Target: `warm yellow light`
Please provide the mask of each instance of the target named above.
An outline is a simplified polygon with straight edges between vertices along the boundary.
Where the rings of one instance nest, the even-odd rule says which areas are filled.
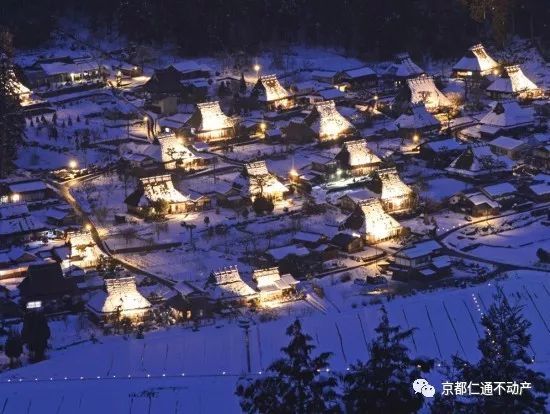
[[[149,118],[148,116],[144,116],[143,121],[144,122],[148,122]]]
[[[296,169],[291,169],[289,174],[294,177],[298,176],[298,171],[297,173]]]
[[[120,70],[117,72],[117,76],[120,77],[122,76],[122,72]]]
[[[88,222],[85,226],[85,229],[88,231],[90,231],[92,227],[91,226]]]
[[[259,71],[261,68],[259,64],[255,64],[254,67],[253,67],[256,72],[260,72]]]
[[[373,99],[376,101],[376,99],[377,101],[379,97],[377,96],[379,95],[374,95]]]
[[[135,71],[139,68],[136,66],[134,66],[133,69]]]
[[[70,170],[71,169],[76,169],[78,165],[77,161],[75,160],[70,160],[68,165],[69,165]]]
[[[266,131],[267,127],[266,123],[265,122],[261,122],[263,123],[260,123],[260,129],[264,132]]]
[[[17,202],[20,201],[20,197],[21,198],[19,194],[16,193],[12,195],[12,200],[13,202]]]
[[[418,134],[414,134],[412,138],[413,138],[413,142],[417,143],[419,140],[420,139]]]
[[[493,72],[494,75],[498,75],[499,74],[499,70],[498,69],[494,69]]]

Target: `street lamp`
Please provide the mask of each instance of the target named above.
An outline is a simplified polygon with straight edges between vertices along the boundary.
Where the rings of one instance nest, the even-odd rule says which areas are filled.
[[[78,165],[77,161],[73,159],[74,160],[70,160],[68,166],[69,164],[69,168],[74,170],[75,169],[76,169]]]
[[[261,68],[261,66],[259,64],[255,64],[253,68],[256,73],[256,76],[259,77],[259,72]]]
[[[419,135],[418,134],[414,134],[412,138],[413,138],[413,142],[416,143],[418,143],[420,138],[419,139]]]

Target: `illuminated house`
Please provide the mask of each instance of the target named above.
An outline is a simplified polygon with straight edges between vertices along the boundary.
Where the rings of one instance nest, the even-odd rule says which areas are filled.
[[[280,83],[276,75],[267,75],[259,78],[252,91],[252,96],[255,96],[260,103],[268,110],[286,109],[294,107],[294,98]]]
[[[279,269],[276,267],[270,267],[272,268],[254,270],[252,278],[256,284],[257,289],[260,293],[260,299],[265,300],[271,300],[276,299],[290,295],[295,292],[295,287],[299,282],[290,274],[280,275]]]
[[[187,196],[185,196],[175,189],[170,175],[160,175],[149,177],[141,178],[138,189],[128,196],[125,201],[129,210],[127,211],[139,214],[145,209],[152,208],[155,202],[159,200],[163,200],[169,203],[169,213],[179,213],[194,210],[194,202]]]
[[[61,57],[57,58],[42,59],[35,62],[32,66],[25,68],[25,75],[31,88],[35,88],[43,86],[61,85],[86,82],[96,83],[102,79],[104,68],[100,66],[98,62],[86,57],[82,58]]]
[[[235,130],[236,122],[225,114],[222,110],[218,101],[212,101],[214,102],[198,103],[195,112],[188,122],[188,125],[193,128],[196,136],[200,139],[206,142],[230,139],[235,137]]]
[[[422,76],[406,80],[411,93],[411,103],[414,104],[423,103],[428,111],[433,112],[443,107],[447,107],[451,106],[451,102],[436,86],[432,77],[425,75],[420,75]]]
[[[498,63],[488,55],[483,45],[480,43],[469,48],[467,54],[458,61],[452,68],[453,76],[463,78],[475,76],[485,76],[491,73],[499,67]]]
[[[377,170],[376,174],[381,188],[381,201],[384,208],[388,213],[405,213],[410,212],[414,205],[414,194],[411,188],[404,183],[400,178],[396,169],[394,168],[383,169]]]
[[[408,53],[401,53],[396,55],[393,63],[382,73],[382,77],[387,81],[390,81],[397,85],[401,84],[407,79],[417,77],[423,74],[424,70],[414,63]]]
[[[351,135],[356,132],[354,126],[342,115],[338,111],[334,102],[335,101],[324,101],[315,104],[314,108],[310,114],[305,118],[304,122],[313,132],[316,137],[321,141],[329,141]]]
[[[243,281],[237,267],[233,266],[212,272],[206,284],[205,289],[210,292],[211,298],[223,300],[238,300],[254,298],[257,294],[255,290]]]
[[[492,103],[492,109],[488,112],[480,119],[478,124],[469,127],[459,131],[458,136],[464,138],[472,138],[476,139],[491,138],[501,135],[512,135],[516,133],[522,132],[533,126],[535,121],[533,108],[523,108],[514,100]]]
[[[509,98],[513,97],[528,98],[535,98],[542,95],[542,90],[524,74],[519,64],[505,67],[505,75],[497,79],[490,85],[486,89],[489,95],[494,98]]]
[[[70,246],[70,254],[68,262],[69,265],[75,265],[82,268],[86,268],[95,267],[98,263],[99,258],[101,251],[97,248],[90,232],[86,230],[86,232],[73,233],[68,235],[68,242]]]
[[[135,322],[142,320],[146,317],[150,310],[151,304],[137,289],[134,277],[120,277],[116,278],[109,278],[104,280],[105,286],[105,292],[98,292],[91,298],[87,305],[95,319],[105,322],[113,321],[122,318],[128,318]]]
[[[342,150],[340,152],[336,157],[340,164],[341,168],[347,170],[351,175],[358,176],[366,175],[375,169],[381,164],[381,160],[368,148],[366,140],[349,141],[344,143]]]
[[[356,228],[365,242],[372,244],[399,236],[403,231],[403,227],[394,218],[384,211],[384,208],[380,200],[376,198],[372,198],[364,201],[358,206],[358,210],[348,219],[348,226],[352,220],[356,221],[358,217],[359,226],[350,226]]]
[[[161,160],[166,170],[182,169],[187,170],[196,169],[204,166],[209,163],[209,159],[196,154],[184,145],[184,140],[172,133],[166,133],[158,136],[158,140],[161,148]]]
[[[262,160],[246,164],[242,179],[238,178],[235,185],[246,188],[246,195],[253,199],[257,196],[261,195],[276,200],[282,200],[285,193],[289,190],[274,175],[268,172],[266,161]]]

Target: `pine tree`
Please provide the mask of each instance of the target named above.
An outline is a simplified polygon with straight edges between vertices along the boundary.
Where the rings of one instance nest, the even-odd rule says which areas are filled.
[[[420,359],[411,359],[408,354],[408,348],[404,343],[413,333],[413,329],[404,331],[398,326],[390,326],[387,311],[382,307],[382,319],[376,330],[377,336],[369,345],[370,359],[366,362],[359,361],[350,367],[350,371],[343,376],[344,391],[343,400],[347,413],[413,413],[418,411],[424,403],[423,396],[419,394],[415,394],[411,386],[414,380],[422,377],[421,372],[430,370],[434,362]]]
[[[239,91],[242,95],[246,94],[247,88],[246,82],[244,77],[244,73],[241,73],[241,77],[239,87]]]
[[[23,340],[31,354],[32,361],[39,361],[44,359],[46,349],[51,333],[45,315],[40,312],[29,312],[25,314],[21,335]]]
[[[315,357],[311,355],[315,348],[311,343],[312,339],[309,335],[302,333],[301,323],[297,320],[288,327],[286,332],[291,339],[287,347],[282,348],[285,357],[276,361],[268,368],[264,378],[238,384],[236,393],[241,399],[241,408],[245,413],[286,414],[334,413],[340,412],[335,389],[337,382],[336,378],[328,373],[328,360],[331,353],[322,353]]]
[[[482,319],[482,324],[485,329],[485,336],[477,343],[482,355],[478,363],[472,364],[458,357],[453,357],[453,365],[458,373],[457,377],[462,381],[470,382],[478,387],[477,393],[482,382],[504,382],[505,391],[498,392],[494,391],[492,396],[480,395],[459,399],[455,396],[448,397],[456,399],[464,412],[498,414],[541,413],[546,412],[546,396],[550,390],[550,386],[543,374],[530,369],[527,365],[533,362],[528,352],[531,338],[527,331],[532,324],[522,316],[522,305],[510,305],[503,291],[499,290],[492,305]],[[520,395],[516,395],[506,392],[506,382],[530,382],[532,389],[524,389]],[[445,403],[445,398],[435,402],[431,412],[439,412],[440,404]]]
[[[11,369],[16,366],[19,359],[23,351],[23,344],[21,336],[18,331],[10,331],[7,339],[5,345],[5,354],[9,359],[9,363]]]
[[[13,57],[12,38],[10,33],[0,28],[0,178],[5,177],[12,170],[14,161],[17,155],[17,148],[21,142],[25,124],[17,91],[17,79],[13,70],[12,57]]]

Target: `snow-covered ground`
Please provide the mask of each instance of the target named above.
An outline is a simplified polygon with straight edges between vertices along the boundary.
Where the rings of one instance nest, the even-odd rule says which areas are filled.
[[[2,395],[11,413],[21,412],[30,406],[29,413],[50,412],[95,412],[99,409],[125,411],[146,412],[149,403],[156,410],[174,410],[177,405],[181,411],[206,412],[223,407],[223,412],[239,412],[238,401],[233,393],[237,377],[247,371],[244,332],[234,320],[220,320],[213,326],[203,327],[197,332],[179,326],[146,334],[143,340],[116,336],[100,337],[98,343],[88,342],[52,352],[49,360],[1,374]],[[449,360],[453,354],[475,361],[478,357],[477,341],[483,333],[480,320],[498,288],[502,288],[509,300],[524,305],[524,314],[531,322],[532,343],[530,350],[535,369],[550,372],[550,351],[548,347],[550,314],[545,304],[550,298],[550,283],[545,273],[532,271],[516,271],[498,280],[461,289],[456,288],[429,292],[388,300],[374,295],[338,300],[337,294],[322,302],[328,313],[306,308],[303,304],[292,305],[278,311],[278,319],[268,322],[255,321],[250,330],[251,372],[256,375],[265,370],[271,361],[280,356],[280,348],[286,344],[285,328],[296,316],[302,321],[304,330],[312,336],[318,351],[332,351],[331,370],[342,371],[358,359],[368,359],[366,343],[372,338],[378,321],[378,309],[381,303],[388,309],[391,322],[406,328],[417,327],[408,345],[413,355],[431,356],[440,361]],[[53,335],[63,335],[62,329],[55,325]],[[435,383],[438,390],[442,387]]]

